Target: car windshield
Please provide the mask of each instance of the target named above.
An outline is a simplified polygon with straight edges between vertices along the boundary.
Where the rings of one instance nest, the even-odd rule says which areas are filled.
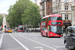
[[[73,28],[68,30],[70,31],[68,32],[72,33],[75,33],[75,29]]]

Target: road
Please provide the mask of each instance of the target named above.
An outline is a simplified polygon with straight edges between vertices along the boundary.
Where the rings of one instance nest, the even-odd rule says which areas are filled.
[[[69,50],[65,48],[64,44],[63,40],[64,42],[63,38],[64,40],[63,36],[62,38],[53,38],[43,37],[39,34],[41,33],[20,33],[16,32],[18,33],[5,33],[7,34],[4,33],[0,34],[0,43],[1,47],[0,45],[0,50]]]

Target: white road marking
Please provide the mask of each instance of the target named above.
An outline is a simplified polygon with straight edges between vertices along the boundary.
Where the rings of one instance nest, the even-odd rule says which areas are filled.
[[[42,43],[36,41],[23,36],[19,35],[19,36],[31,41],[39,44],[49,48],[55,50],[57,49],[54,48],[49,46]]]
[[[3,37],[3,36],[2,34],[0,41],[0,48],[1,48]]]
[[[53,46],[56,48],[65,48],[65,46]]]
[[[43,50],[42,48],[41,50]]]
[[[10,36],[22,46],[25,50],[30,50],[28,48],[19,41],[14,37],[10,34]]]
[[[33,48],[41,49],[43,47],[35,47]]]

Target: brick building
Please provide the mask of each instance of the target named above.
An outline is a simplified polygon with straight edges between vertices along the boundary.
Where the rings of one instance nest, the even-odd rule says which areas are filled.
[[[42,14],[43,18],[44,16],[52,14],[52,0],[41,0],[41,4],[40,2],[41,6],[42,10],[41,8]]]
[[[47,0],[46,3],[46,15],[48,15],[52,14],[52,0]]]

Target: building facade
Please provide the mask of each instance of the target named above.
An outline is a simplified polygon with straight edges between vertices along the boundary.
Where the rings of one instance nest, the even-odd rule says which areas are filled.
[[[71,7],[73,2],[73,0],[53,0],[52,3],[53,7],[52,5],[53,13],[53,14],[57,14],[62,15],[63,23],[66,27],[70,25],[72,25],[72,11]]]
[[[52,14],[52,0],[41,0],[41,3],[40,3],[42,10],[41,8],[42,16],[43,18],[44,16]]]
[[[46,15],[48,15],[52,14],[52,0],[47,0],[46,3]]]
[[[60,8],[60,2],[61,4],[60,0],[53,0],[52,3],[52,14],[59,14]]]
[[[45,0],[41,0],[40,4],[41,6],[42,17],[44,17],[46,12],[45,11]]]
[[[72,26],[75,26],[75,0],[73,0],[72,9]]]
[[[41,0],[41,8],[42,6],[41,10],[42,12],[42,16],[53,14],[57,14],[62,15],[62,17],[63,21],[67,22],[70,21],[71,23],[72,17],[72,11],[71,7],[73,2],[72,0]],[[46,5],[45,3],[46,1]]]
[[[72,4],[72,0],[53,0],[52,5],[53,3],[52,9],[53,7],[53,14],[57,14],[62,15],[62,19],[67,21],[73,19],[71,18],[72,14],[71,8]]]
[[[40,10],[42,14],[42,17],[47,16],[45,15],[56,14],[62,15],[63,23],[69,23],[71,25],[75,25],[75,21],[74,23],[75,19],[74,17],[75,15],[75,0],[41,0],[40,5],[41,9]]]

